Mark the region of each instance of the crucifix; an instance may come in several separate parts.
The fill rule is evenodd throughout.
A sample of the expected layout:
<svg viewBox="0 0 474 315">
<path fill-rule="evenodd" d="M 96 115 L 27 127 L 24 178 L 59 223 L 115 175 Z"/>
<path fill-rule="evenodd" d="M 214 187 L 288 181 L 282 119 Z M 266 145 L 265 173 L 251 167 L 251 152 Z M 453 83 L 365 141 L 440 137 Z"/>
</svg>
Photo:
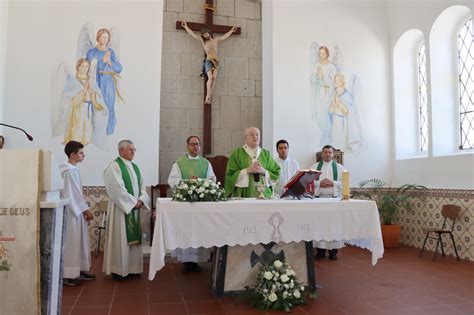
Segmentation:
<svg viewBox="0 0 474 315">
<path fill-rule="evenodd" d="M 227 38 L 232 34 L 240 35 L 241 31 L 240 27 L 236 27 L 221 25 L 217 25 L 213 24 L 213 14 L 215 10 L 214 1 L 212 0 L 206 0 L 204 7 L 206 15 L 205 23 L 189 23 L 182 21 L 176 21 L 176 29 L 186 30 L 193 38 L 200 40 L 205 50 L 205 57 L 203 63 L 203 72 L 202 74 L 206 80 L 206 84 L 204 84 L 204 103 L 203 126 L 203 155 L 210 154 L 212 146 L 212 99 L 211 97 L 217 74 L 218 63 L 217 56 L 217 40 L 223 40 Z M 225 35 L 214 40 L 212 33 L 218 33 Z M 199 37 L 192 32 L 195 31 L 201 31 L 201 37 Z M 202 32 L 203 28 L 207 31 Z"/>
</svg>

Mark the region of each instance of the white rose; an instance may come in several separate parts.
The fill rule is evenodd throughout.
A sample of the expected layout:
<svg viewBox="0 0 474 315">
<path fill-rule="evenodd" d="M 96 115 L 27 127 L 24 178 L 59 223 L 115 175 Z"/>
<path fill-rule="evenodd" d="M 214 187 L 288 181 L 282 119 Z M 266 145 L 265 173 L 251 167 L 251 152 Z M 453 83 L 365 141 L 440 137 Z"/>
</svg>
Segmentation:
<svg viewBox="0 0 474 315">
<path fill-rule="evenodd" d="M 289 277 L 285 274 L 281 276 L 281 281 L 284 283 L 288 281 L 289 281 Z"/>
<path fill-rule="evenodd" d="M 275 302 L 278 298 L 276 294 L 272 292 L 269 296 L 268 298 L 270 301 L 271 302 Z"/>
<path fill-rule="evenodd" d="M 209 193 L 209 190 L 207 189 L 206 188 L 205 193 Z"/>
<path fill-rule="evenodd" d="M 288 289 L 289 287 L 289 285 L 288 284 L 284 284 L 285 289 Z"/>
<path fill-rule="evenodd" d="M 184 190 L 188 189 L 188 186 L 185 182 L 182 187 L 182 189 L 186 189 Z"/>
<path fill-rule="evenodd" d="M 195 186 L 191 186 L 190 189 L 191 190 L 195 190 L 197 188 Z"/>
<path fill-rule="evenodd" d="M 205 180 L 203 186 L 207 188 L 208 186 L 209 188 L 209 181 L 207 180 Z"/>
<path fill-rule="evenodd" d="M 268 292 L 268 289 L 263 289 L 263 292 L 266 293 Z"/>
<path fill-rule="evenodd" d="M 294 283 L 291 281 L 289 285 L 290 288 L 293 288 L 294 287 Z"/>
<path fill-rule="evenodd" d="M 275 260 L 273 264 L 276 268 L 280 268 L 283 264 L 280 260 Z"/>
<path fill-rule="evenodd" d="M 188 194 L 190 195 L 194 192 L 192 190 L 188 190 Z"/>
<path fill-rule="evenodd" d="M 295 298 L 300 298 L 301 295 L 299 291 L 297 290 L 296 289 L 293 293 L 293 294 Z"/>
<path fill-rule="evenodd" d="M 219 182 L 218 180 L 217 185 L 219 185 L 220 187 L 221 183 L 220 180 Z"/>
<path fill-rule="evenodd" d="M 199 196 L 200 198 L 204 198 L 204 194 L 202 192 Z"/>
<path fill-rule="evenodd" d="M 209 192 L 212 194 L 215 194 L 216 192 L 217 191 L 213 189 Z"/>
<path fill-rule="evenodd" d="M 286 291 L 284 291 L 282 297 L 285 298 L 288 296 L 288 292 Z"/>
<path fill-rule="evenodd" d="M 271 272 L 267 271 L 264 273 L 264 278 L 268 280 L 271 280 L 273 278 L 273 274 Z"/>
<path fill-rule="evenodd" d="M 301 286 L 300 289 L 302 291 L 304 291 L 305 287 L 304 289 L 304 286 Z"/>
<path fill-rule="evenodd" d="M 204 187 L 200 187 L 198 190 L 199 193 L 203 193 L 205 190 L 205 188 Z"/>
</svg>

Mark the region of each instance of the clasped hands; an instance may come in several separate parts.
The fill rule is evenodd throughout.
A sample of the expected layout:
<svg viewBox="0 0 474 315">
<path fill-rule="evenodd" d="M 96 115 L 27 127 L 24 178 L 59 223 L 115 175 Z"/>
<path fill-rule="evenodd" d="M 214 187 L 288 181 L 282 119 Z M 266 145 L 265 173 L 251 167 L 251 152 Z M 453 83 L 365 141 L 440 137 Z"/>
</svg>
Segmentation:
<svg viewBox="0 0 474 315">
<path fill-rule="evenodd" d="M 138 199 L 137 204 L 136 202 L 135 208 L 137 209 L 141 208 L 144 204 L 143 201 L 142 201 Z"/>
<path fill-rule="evenodd" d="M 326 188 L 333 187 L 334 185 L 333 181 L 327 178 L 320 181 L 320 187 L 322 188 Z"/>
<path fill-rule="evenodd" d="M 264 174 L 265 173 L 265 169 L 263 168 L 259 162 L 260 161 L 255 161 L 247 168 L 246 169 L 247 173 L 260 173 Z"/>
</svg>

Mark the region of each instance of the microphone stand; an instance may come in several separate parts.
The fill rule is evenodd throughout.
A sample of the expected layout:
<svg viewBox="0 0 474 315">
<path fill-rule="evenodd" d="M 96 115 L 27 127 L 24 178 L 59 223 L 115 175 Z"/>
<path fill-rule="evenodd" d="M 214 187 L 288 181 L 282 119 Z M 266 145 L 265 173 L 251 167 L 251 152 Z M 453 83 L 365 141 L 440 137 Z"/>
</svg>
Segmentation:
<svg viewBox="0 0 474 315">
<path fill-rule="evenodd" d="M 24 129 L 14 126 L 2 123 L 0 123 L 0 126 L 3 126 L 19 130 L 23 132 L 25 134 L 29 141 L 33 141 L 33 137 L 24 130 Z"/>
</svg>

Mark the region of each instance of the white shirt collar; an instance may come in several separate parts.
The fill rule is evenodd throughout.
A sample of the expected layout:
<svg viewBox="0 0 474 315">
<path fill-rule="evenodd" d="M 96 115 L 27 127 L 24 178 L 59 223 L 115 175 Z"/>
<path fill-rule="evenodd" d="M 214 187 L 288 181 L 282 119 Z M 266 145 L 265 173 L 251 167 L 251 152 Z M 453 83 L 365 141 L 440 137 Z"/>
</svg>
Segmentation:
<svg viewBox="0 0 474 315">
<path fill-rule="evenodd" d="M 199 157 L 199 155 L 195 156 L 197 157 L 192 157 L 189 153 L 187 155 L 189 159 L 194 160 L 194 159 L 198 159 Z"/>
<path fill-rule="evenodd" d="M 130 161 L 121 157 L 122 156 L 118 156 L 120 157 L 121 160 L 122 158 L 122 162 L 123 161 L 130 166 L 132 165 L 132 161 Z"/>
</svg>

